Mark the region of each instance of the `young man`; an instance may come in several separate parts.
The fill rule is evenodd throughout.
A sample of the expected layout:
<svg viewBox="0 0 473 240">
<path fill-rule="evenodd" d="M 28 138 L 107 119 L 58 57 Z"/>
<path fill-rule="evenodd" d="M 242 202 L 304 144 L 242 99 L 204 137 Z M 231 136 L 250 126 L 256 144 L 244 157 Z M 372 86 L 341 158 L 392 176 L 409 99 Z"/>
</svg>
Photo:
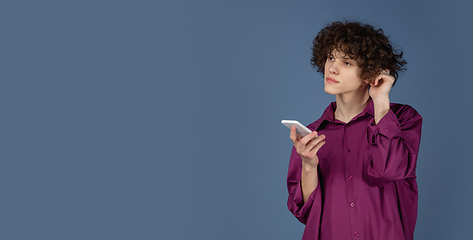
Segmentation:
<svg viewBox="0 0 473 240">
<path fill-rule="evenodd" d="M 288 209 L 306 226 L 303 236 L 303 240 L 319 239 L 324 240 L 366 239 L 387 240 L 412 239 L 417 216 L 417 188 L 415 170 L 421 134 L 422 118 L 411 106 L 390 103 L 389 93 L 406 61 L 402 60 L 402 52 L 395 51 L 381 29 L 377 30 L 371 26 L 355 22 L 336 22 L 321 30 L 313 42 L 312 65 L 324 75 L 325 92 L 334 95 L 336 101 L 331 103 L 318 120 L 307 126 L 314 132 L 302 138 L 296 134 L 294 126 L 291 130 L 290 137 L 294 144 L 291 156 L 287 180 L 289 194 Z"/>
</svg>

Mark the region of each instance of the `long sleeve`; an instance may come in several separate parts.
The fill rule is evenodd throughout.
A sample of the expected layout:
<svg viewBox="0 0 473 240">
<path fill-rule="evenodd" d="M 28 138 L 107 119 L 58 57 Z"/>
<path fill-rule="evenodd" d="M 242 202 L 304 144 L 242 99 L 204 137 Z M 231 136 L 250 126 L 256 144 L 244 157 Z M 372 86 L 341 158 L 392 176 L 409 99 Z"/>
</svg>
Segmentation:
<svg viewBox="0 0 473 240">
<path fill-rule="evenodd" d="M 322 198 L 321 199 L 320 182 L 316 188 L 309 197 L 309 198 L 304 205 L 302 192 L 301 187 L 301 172 L 302 160 L 294 147 L 293 147 L 290 159 L 287 181 L 288 190 L 289 194 L 288 201 L 288 208 L 300 222 L 306 225 L 309 219 L 309 213 L 311 216 L 311 218 L 316 218 L 313 220 L 318 221 L 315 219 L 320 219 L 321 206 Z M 310 214 L 312 210 L 313 214 Z M 319 214 L 314 214 L 317 212 Z"/>
<path fill-rule="evenodd" d="M 421 135 L 422 118 L 412 107 L 405 105 L 398 108 L 395 104 L 388 113 L 374 126 L 373 120 L 368 127 L 368 140 L 370 144 L 367 157 L 365 160 L 365 170 L 370 181 L 374 186 L 381 187 L 394 181 L 410 178 L 415 178 L 415 170 Z"/>
</svg>

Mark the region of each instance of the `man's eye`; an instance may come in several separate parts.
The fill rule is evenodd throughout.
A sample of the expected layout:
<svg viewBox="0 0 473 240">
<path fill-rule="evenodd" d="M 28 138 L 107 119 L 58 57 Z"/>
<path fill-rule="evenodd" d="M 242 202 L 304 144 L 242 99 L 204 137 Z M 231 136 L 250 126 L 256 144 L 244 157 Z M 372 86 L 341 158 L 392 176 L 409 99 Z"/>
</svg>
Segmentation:
<svg viewBox="0 0 473 240">
<path fill-rule="evenodd" d="M 349 62 L 345 62 L 345 65 L 350 66 L 351 64 Z"/>
<path fill-rule="evenodd" d="M 335 59 L 331 56 L 329 56 L 328 59 L 332 61 L 333 60 Z"/>
</svg>

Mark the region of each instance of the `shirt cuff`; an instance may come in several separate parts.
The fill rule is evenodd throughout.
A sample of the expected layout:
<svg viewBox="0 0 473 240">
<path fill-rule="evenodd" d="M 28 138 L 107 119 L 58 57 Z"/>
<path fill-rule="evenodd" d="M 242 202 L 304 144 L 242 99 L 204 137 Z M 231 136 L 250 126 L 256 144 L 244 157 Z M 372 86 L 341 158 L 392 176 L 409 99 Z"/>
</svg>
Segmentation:
<svg viewBox="0 0 473 240">
<path fill-rule="evenodd" d="M 401 128 L 400 125 L 399 120 L 392 110 L 389 110 L 387 114 L 376 124 L 375 125 L 374 118 L 373 118 L 370 123 L 368 127 L 368 130 L 369 142 L 373 144 L 375 143 L 375 139 L 378 134 L 378 133 L 385 136 L 389 139 L 391 139 L 396 136 L 399 136 L 401 132 Z"/>
<path fill-rule="evenodd" d="M 317 190 L 318 192 L 319 185 L 320 183 L 317 184 L 317 186 L 311 194 L 308 199 L 304 205 L 302 190 L 301 181 L 299 181 L 298 186 L 295 190 L 294 195 L 294 203 L 302 209 L 300 211 L 301 215 L 305 215 L 306 212 L 309 211 L 315 198 L 316 194 Z"/>
</svg>

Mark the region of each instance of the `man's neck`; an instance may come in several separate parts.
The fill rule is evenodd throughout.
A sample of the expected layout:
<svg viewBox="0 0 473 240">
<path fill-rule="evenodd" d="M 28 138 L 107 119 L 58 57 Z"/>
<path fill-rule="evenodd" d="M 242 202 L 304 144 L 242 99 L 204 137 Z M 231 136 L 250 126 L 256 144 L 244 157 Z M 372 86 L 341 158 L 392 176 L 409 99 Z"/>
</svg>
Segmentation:
<svg viewBox="0 0 473 240">
<path fill-rule="evenodd" d="M 361 94 L 350 93 L 348 94 L 342 94 L 336 95 L 336 110 L 334 114 L 334 118 L 343 122 L 347 123 L 356 116 L 363 111 L 364 108 L 369 104 L 370 98 L 368 91 Z"/>
</svg>

